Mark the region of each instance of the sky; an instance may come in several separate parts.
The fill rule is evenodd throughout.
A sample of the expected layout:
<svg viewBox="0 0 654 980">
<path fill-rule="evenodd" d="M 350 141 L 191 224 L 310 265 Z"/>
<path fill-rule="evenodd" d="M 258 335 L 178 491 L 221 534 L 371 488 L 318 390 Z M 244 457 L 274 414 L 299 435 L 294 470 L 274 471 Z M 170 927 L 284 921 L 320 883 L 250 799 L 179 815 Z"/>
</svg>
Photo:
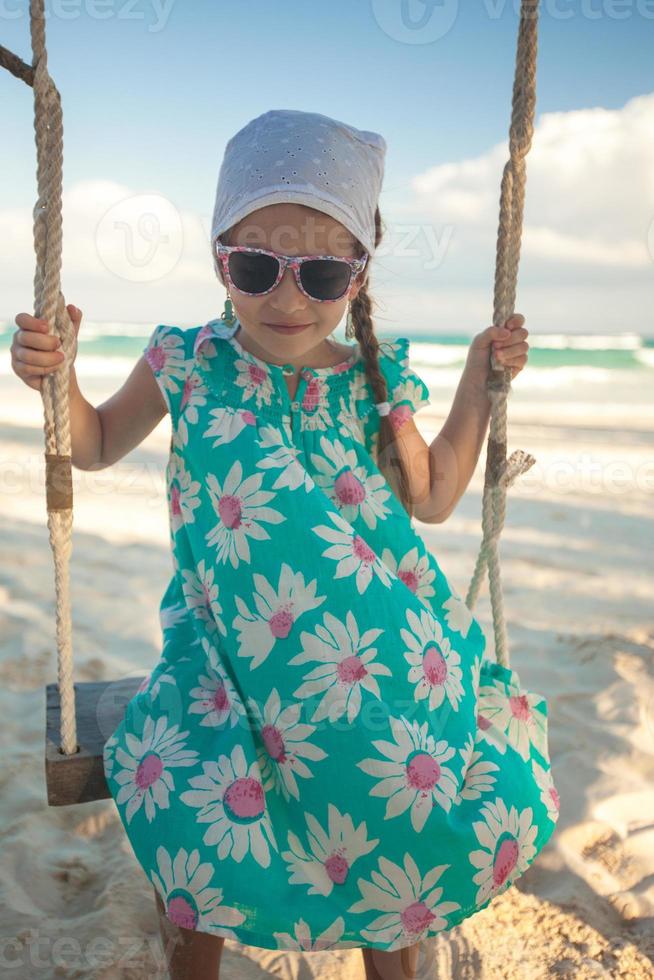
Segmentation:
<svg viewBox="0 0 654 980">
<path fill-rule="evenodd" d="M 64 117 L 63 294 L 84 311 L 85 323 L 194 325 L 221 313 L 225 294 L 213 271 L 208 239 L 216 182 L 225 144 L 248 121 L 273 107 L 315 111 L 383 135 L 388 146 L 380 208 L 387 232 L 370 270 L 376 322 L 384 332 L 476 333 L 491 323 L 500 180 L 506 158 L 518 20 L 516 3 L 499 0 L 329 0 L 268 0 L 60 0 L 46 3 L 47 65 L 61 96 Z M 654 334 L 654 77 L 651 66 L 654 37 L 654 0 L 541 0 L 536 125 L 527 164 L 525 220 L 516 308 L 537 333 Z M 4 136 L 0 188 L 0 319 L 12 323 L 17 312 L 33 310 L 34 257 L 32 219 L 36 190 L 32 89 L 5 71 L 0 71 L 0 116 Z M 30 63 L 28 0 L 0 0 L 0 42 Z"/>
</svg>

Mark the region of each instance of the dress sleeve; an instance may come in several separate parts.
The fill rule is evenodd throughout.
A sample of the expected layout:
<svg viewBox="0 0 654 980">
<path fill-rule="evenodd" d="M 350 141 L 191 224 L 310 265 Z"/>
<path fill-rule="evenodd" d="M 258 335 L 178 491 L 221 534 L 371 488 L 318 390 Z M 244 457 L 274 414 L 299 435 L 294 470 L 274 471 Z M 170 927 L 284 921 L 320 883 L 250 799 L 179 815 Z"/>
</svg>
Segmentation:
<svg viewBox="0 0 654 980">
<path fill-rule="evenodd" d="M 394 428 L 398 429 L 400 425 L 421 408 L 430 403 L 430 393 L 427 384 L 411 367 L 409 363 L 410 340 L 405 337 L 399 337 L 391 342 L 383 342 L 379 345 L 384 352 L 380 360 L 388 387 L 388 400 L 391 406 L 390 419 Z"/>
<path fill-rule="evenodd" d="M 189 368 L 189 363 L 186 353 L 186 331 L 180 327 L 161 324 L 154 328 L 143 351 L 145 358 L 151 369 L 165 400 L 173 425 L 177 422 L 184 392 L 184 387 Z"/>
</svg>

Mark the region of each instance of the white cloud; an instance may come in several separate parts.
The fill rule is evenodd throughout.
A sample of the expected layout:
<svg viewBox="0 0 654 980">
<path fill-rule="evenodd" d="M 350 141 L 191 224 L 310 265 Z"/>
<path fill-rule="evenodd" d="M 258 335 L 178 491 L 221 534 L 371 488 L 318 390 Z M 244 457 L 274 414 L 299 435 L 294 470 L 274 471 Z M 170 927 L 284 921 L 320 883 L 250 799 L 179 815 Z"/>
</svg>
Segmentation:
<svg viewBox="0 0 654 980">
<path fill-rule="evenodd" d="M 224 292 L 214 274 L 209 247 L 209 222 L 203 216 L 181 209 L 175 202 L 156 192 L 142 192 L 110 180 L 94 179 L 79 182 L 64 191 L 62 205 L 63 222 L 62 287 L 66 301 L 80 305 L 88 319 L 136 322 L 168 321 L 189 322 L 199 313 L 200 319 L 214 315 L 222 306 Z M 2 315 L 11 321 L 18 311 L 33 309 L 33 273 L 35 262 L 31 210 L 27 208 L 10 208 L 0 211 L 0 240 L 2 244 Z"/>
<path fill-rule="evenodd" d="M 654 92 L 634 98 L 620 109 L 595 108 L 545 113 L 537 119 L 528 160 L 522 256 L 528 260 L 542 259 L 570 268 L 570 264 L 595 265 L 602 276 L 607 266 L 652 272 L 654 258 L 648 249 L 648 231 L 654 216 Z M 412 182 L 414 197 L 404 213 L 397 211 L 397 219 L 455 225 L 457 231 L 452 240 L 452 257 L 457 253 L 457 246 L 474 239 L 480 230 L 485 236 L 496 235 L 502 172 L 509 153 L 507 139 L 476 158 L 438 165 L 415 177 Z"/>
</svg>

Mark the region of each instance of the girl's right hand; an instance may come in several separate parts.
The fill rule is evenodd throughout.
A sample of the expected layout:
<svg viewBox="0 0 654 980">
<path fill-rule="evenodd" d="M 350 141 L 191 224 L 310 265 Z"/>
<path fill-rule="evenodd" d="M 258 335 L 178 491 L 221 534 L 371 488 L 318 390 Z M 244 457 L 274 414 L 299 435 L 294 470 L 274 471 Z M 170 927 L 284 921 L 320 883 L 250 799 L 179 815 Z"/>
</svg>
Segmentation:
<svg viewBox="0 0 654 980">
<path fill-rule="evenodd" d="M 15 331 L 10 349 L 12 358 L 12 370 L 30 387 L 40 391 L 43 376 L 57 369 L 65 360 L 59 339 L 56 335 L 48 333 L 48 323 L 27 313 L 19 313 L 15 318 L 15 323 L 19 329 Z M 69 303 L 66 308 L 74 327 L 76 339 L 71 364 L 73 363 L 77 352 L 77 339 L 82 317 L 82 312 Z"/>
</svg>

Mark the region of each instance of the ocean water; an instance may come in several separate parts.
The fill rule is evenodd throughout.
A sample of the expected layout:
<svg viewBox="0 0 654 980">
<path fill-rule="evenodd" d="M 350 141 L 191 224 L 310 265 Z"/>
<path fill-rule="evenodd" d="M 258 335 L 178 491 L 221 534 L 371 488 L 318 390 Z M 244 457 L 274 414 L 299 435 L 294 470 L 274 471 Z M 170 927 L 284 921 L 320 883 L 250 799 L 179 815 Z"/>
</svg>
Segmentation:
<svg viewBox="0 0 654 980">
<path fill-rule="evenodd" d="M 625 406 L 621 416 L 629 416 L 629 405 L 636 413 L 642 409 L 643 420 L 654 417 L 654 338 L 647 338 L 631 332 L 617 335 L 575 334 L 535 334 L 530 331 L 528 365 L 513 384 L 521 399 L 540 403 L 569 402 L 589 404 L 600 414 L 609 416 L 612 406 Z M 154 325 L 128 325 L 120 323 L 94 323 L 85 321 L 78 351 L 78 373 L 80 377 L 115 377 L 118 381 L 125 378 L 140 355 Z M 427 383 L 436 401 L 451 398 L 463 370 L 472 336 L 463 334 L 436 334 L 432 337 L 407 331 L 398 331 L 410 339 L 410 359 L 412 367 Z M 0 359 L 0 373 L 7 374 L 11 369 L 8 351 L 15 325 L 5 322 L 0 327 L 0 349 L 8 354 Z M 379 339 L 388 339 L 399 334 L 379 333 Z M 342 342 L 344 338 L 340 330 L 334 335 Z"/>
</svg>

